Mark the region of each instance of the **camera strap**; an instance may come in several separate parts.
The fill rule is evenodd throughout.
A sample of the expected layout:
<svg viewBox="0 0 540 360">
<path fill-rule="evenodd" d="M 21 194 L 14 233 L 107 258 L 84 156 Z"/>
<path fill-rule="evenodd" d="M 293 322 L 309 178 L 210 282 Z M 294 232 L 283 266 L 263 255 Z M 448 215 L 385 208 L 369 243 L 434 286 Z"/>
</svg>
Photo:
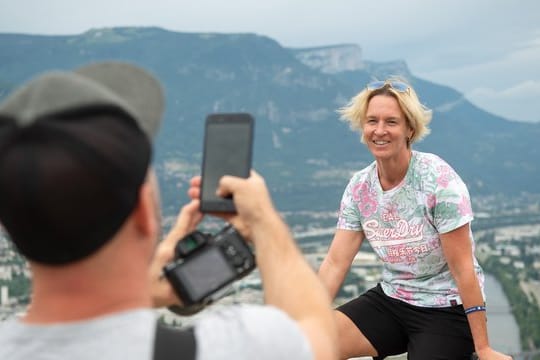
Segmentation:
<svg viewBox="0 0 540 360">
<path fill-rule="evenodd" d="M 195 360 L 196 356 L 196 342 L 193 328 L 191 327 L 184 329 L 173 328 L 158 321 L 156 327 L 156 332 L 155 336 L 153 360 Z"/>
</svg>

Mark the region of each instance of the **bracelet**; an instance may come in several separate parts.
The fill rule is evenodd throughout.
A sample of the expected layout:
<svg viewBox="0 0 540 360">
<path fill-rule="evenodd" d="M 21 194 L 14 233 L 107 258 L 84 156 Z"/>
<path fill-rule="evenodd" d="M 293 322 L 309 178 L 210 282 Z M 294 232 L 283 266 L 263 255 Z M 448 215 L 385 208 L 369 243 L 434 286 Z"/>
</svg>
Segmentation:
<svg viewBox="0 0 540 360">
<path fill-rule="evenodd" d="M 486 307 L 484 306 L 472 306 L 474 307 L 470 307 L 464 310 L 465 314 L 467 315 L 474 312 L 482 311 L 486 311 Z"/>
</svg>

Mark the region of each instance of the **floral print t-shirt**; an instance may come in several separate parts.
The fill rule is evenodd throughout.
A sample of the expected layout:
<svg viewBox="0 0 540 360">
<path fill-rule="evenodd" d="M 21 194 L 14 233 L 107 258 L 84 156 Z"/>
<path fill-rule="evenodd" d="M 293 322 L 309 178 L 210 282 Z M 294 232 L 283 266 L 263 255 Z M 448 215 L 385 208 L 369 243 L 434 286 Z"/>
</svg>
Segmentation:
<svg viewBox="0 0 540 360">
<path fill-rule="evenodd" d="M 363 231 L 366 238 L 383 263 L 383 270 L 381 284 L 383 290 L 388 296 L 399 299 L 413 305 L 428 307 L 446 307 L 462 303 L 457 287 L 444 256 L 439 235 L 452 231 L 473 220 L 470 197 L 466 186 L 459 176 L 444 160 L 433 154 L 413 151 L 406 176 L 400 184 L 391 190 L 383 191 L 378 178 L 376 161 L 353 175 L 344 192 L 339 212 L 337 228 L 356 231 Z M 472 257 L 483 294 L 484 276 L 476 258 Z M 471 231 L 470 236 L 474 254 L 474 242 Z"/>
</svg>

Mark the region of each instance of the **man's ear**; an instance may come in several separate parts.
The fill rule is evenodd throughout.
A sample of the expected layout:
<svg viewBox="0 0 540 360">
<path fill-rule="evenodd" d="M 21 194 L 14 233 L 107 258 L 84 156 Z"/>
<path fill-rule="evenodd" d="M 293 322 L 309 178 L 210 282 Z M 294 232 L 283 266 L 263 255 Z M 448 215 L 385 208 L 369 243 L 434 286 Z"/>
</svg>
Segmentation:
<svg viewBox="0 0 540 360">
<path fill-rule="evenodd" d="M 150 182 L 148 181 L 142 184 L 139 190 L 139 197 L 133 213 L 133 218 L 136 229 L 146 236 L 154 237 L 158 236 L 159 218 L 156 195 Z"/>
</svg>

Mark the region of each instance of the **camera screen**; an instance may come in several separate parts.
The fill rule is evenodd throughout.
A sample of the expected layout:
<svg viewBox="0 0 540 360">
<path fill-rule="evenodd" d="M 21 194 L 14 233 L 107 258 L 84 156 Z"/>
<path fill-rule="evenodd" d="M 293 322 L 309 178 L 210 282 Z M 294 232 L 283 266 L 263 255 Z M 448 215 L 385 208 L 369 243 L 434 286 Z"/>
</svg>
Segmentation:
<svg viewBox="0 0 540 360">
<path fill-rule="evenodd" d="M 235 274 L 232 268 L 226 261 L 224 256 L 218 248 L 213 247 L 205 251 L 203 251 L 186 262 L 184 262 L 178 274 L 182 277 L 183 281 L 190 293 L 192 298 L 197 301 L 217 290 L 220 285 L 227 283 L 235 278 Z"/>
</svg>

